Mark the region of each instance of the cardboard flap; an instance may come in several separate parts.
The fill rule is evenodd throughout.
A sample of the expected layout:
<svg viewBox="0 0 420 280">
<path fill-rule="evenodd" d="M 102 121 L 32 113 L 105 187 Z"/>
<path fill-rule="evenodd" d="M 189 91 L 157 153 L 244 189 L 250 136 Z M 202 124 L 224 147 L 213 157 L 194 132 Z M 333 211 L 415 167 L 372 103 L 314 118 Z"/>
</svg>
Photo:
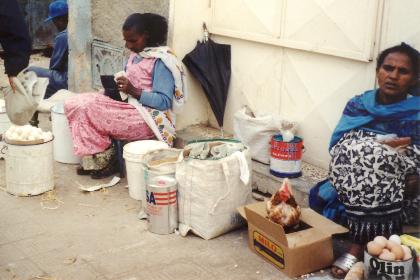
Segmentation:
<svg viewBox="0 0 420 280">
<path fill-rule="evenodd" d="M 237 210 L 243 219 L 244 218 L 246 220 L 247 220 L 245 212 L 245 206 L 241 206 L 237 208 Z"/>
<path fill-rule="evenodd" d="M 307 208 L 302 208 L 301 215 L 301 220 L 308 224 L 312 226 L 316 225 L 316 228 L 320 231 L 321 231 L 330 236 L 334 234 L 337 234 L 344 233 L 348 232 L 348 229 L 338 224 L 337 224 L 330 220 L 317 213 L 311 209 Z"/>
<path fill-rule="evenodd" d="M 285 246 L 289 246 L 287 240 L 283 227 L 280 225 L 272 222 L 266 218 L 265 209 L 265 203 L 258 203 L 256 204 L 252 204 L 245 207 L 245 213 L 248 223 L 252 223 L 254 225 L 258 228 L 263 228 L 265 233 L 267 234 L 277 241 Z"/>
</svg>

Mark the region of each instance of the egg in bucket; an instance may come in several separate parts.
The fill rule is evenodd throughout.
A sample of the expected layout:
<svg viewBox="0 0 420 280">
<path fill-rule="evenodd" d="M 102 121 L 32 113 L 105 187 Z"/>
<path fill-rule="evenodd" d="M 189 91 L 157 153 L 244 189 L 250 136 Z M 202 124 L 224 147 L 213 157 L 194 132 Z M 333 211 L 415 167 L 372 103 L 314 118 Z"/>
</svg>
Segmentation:
<svg viewBox="0 0 420 280">
<path fill-rule="evenodd" d="M 404 245 L 401 245 L 401 241 L 399 235 L 392 235 L 388 240 L 382 236 L 375 237 L 373 241 L 368 242 L 367 247 L 364 253 L 365 277 L 367 279 L 388 279 L 392 280 L 413 279 L 413 261 L 414 259 L 410 248 Z"/>
</svg>

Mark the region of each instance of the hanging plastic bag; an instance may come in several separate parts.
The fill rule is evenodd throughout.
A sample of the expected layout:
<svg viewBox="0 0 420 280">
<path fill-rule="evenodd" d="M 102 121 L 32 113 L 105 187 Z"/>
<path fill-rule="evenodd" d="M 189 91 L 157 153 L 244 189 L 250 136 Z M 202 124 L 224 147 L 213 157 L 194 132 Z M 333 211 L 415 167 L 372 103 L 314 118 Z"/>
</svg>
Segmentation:
<svg viewBox="0 0 420 280">
<path fill-rule="evenodd" d="M 38 78 L 35 72 L 23 70 L 17 77 L 12 78 L 14 84 L 16 88 L 15 93 L 10 86 L 6 88 L 5 93 L 6 112 L 11 122 L 16 125 L 24 125 L 29 122 L 36 110 L 40 101 L 44 98 L 46 88 L 49 82 L 48 78 Z"/>
</svg>

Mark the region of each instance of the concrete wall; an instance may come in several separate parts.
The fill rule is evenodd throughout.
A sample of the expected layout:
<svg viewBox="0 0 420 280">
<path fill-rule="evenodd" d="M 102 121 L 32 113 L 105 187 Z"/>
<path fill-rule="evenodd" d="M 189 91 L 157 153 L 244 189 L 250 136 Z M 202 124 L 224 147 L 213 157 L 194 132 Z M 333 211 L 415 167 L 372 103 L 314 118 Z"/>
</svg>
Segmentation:
<svg viewBox="0 0 420 280">
<path fill-rule="evenodd" d="M 168 18 L 169 16 L 169 0 L 127 0 L 123 1 L 101 0 L 94 0 L 90 1 L 82 0 L 69 0 L 69 24 L 68 28 L 69 36 L 69 89 L 76 92 L 92 91 L 91 46 L 93 39 L 98 39 L 117 47 L 124 47 L 124 41 L 122 35 L 122 25 L 127 16 L 133 13 L 140 12 L 140 13 L 151 12 L 160 14 Z"/>
<path fill-rule="evenodd" d="M 330 159 L 327 150 L 330 137 L 347 100 L 351 97 L 375 86 L 375 60 L 379 50 L 402 41 L 410 43 L 420 49 L 420 17 L 415 15 L 420 13 L 420 7 L 417 0 L 392 0 L 378 2 L 378 20 L 376 30 L 372 36 L 373 41 L 371 57 L 374 61 L 350 59 L 334 55 L 321 54 L 309 50 L 299 50 L 292 46 L 284 47 L 226 36 L 211 35 L 216 42 L 232 44 L 232 75 L 224 123 L 224 129 L 232 131 L 234 113 L 243 105 L 248 105 L 256 111 L 281 115 L 282 117 L 298 121 L 300 126 L 299 133 L 304 138 L 306 151 L 303 157 L 307 162 L 326 168 Z M 172 2 L 174 6 L 172 46 L 181 58 L 195 47 L 196 41 L 202 38 L 202 21 L 208 22 L 209 27 L 212 20 L 212 6 L 214 2 L 207 0 L 177 0 Z M 183 125 L 196 122 L 208 118 L 211 125 L 217 128 L 217 123 L 208 105 L 203 92 L 193 77 L 189 77 L 188 82 L 191 97 L 186 116 L 180 116 Z M 232 26 L 239 26 L 238 22 L 245 22 L 249 15 L 233 10 L 223 20 Z M 344 28 L 352 28 L 340 16 L 344 9 L 330 9 L 330 18 L 343 21 Z M 253 2 L 248 0 L 234 0 L 238 5 L 251 6 Z M 340 44 L 344 38 L 330 38 Z M 259 14 L 261 21 L 265 20 L 265 14 Z M 302 16 L 306 11 L 301 9 L 298 16 Z M 273 5 L 277 5 L 277 1 L 267 1 Z M 255 23 L 244 28 L 252 27 L 257 28 Z M 255 9 L 261 13 L 257 5 Z M 361 24 L 360 31 L 364 28 Z M 341 5 L 347 5 L 339 1 Z M 316 32 L 311 36 L 317 36 Z"/>
<path fill-rule="evenodd" d="M 133 13 L 143 13 L 147 12 L 156 13 L 168 18 L 169 14 L 169 0 L 126 0 L 122 1 L 102 0 L 92 0 L 92 32 L 93 38 L 102 40 L 115 46 L 124 47 L 124 42 L 121 31 L 123 23 L 127 16 Z"/>
</svg>

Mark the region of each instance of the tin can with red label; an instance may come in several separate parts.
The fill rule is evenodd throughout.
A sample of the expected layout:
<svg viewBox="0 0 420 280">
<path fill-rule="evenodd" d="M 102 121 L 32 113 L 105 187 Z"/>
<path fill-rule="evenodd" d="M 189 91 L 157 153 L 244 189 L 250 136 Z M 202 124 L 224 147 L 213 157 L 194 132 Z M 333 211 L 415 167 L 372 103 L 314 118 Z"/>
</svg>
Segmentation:
<svg viewBox="0 0 420 280">
<path fill-rule="evenodd" d="M 284 142 L 282 135 L 274 135 L 271 140 L 270 172 L 274 176 L 285 178 L 283 177 L 294 178 L 302 176 L 301 167 L 301 162 L 303 150 L 303 140 L 299 137 L 295 136 L 293 140 L 289 142 Z"/>
<path fill-rule="evenodd" d="M 146 198 L 147 204 L 146 209 L 149 231 L 159 234 L 168 234 L 173 233 L 178 226 L 177 196 L 177 182 L 175 178 L 170 176 L 163 175 L 149 178 L 146 187 Z"/>
</svg>

